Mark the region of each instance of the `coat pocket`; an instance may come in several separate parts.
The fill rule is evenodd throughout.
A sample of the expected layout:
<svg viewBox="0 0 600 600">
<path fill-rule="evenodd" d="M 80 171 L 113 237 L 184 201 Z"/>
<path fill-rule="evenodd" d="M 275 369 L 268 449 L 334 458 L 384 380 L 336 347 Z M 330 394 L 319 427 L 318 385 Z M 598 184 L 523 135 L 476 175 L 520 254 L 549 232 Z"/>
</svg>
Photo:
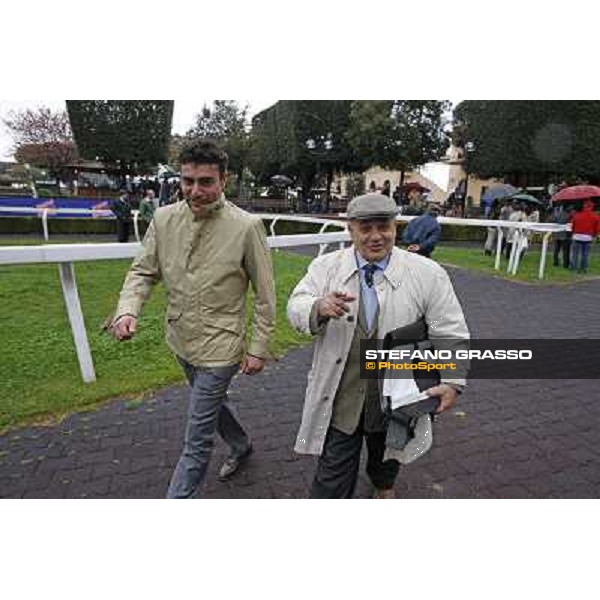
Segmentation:
<svg viewBox="0 0 600 600">
<path fill-rule="evenodd" d="M 205 323 L 201 340 L 203 350 L 209 354 L 216 360 L 238 360 L 243 353 L 244 349 L 244 331 L 242 323 L 238 315 L 234 315 L 230 318 L 227 318 L 222 315 L 209 323 Z"/>
<path fill-rule="evenodd" d="M 182 310 L 174 307 L 168 306 L 166 313 L 166 317 L 167 323 L 173 323 L 181 319 L 183 312 Z"/>
</svg>

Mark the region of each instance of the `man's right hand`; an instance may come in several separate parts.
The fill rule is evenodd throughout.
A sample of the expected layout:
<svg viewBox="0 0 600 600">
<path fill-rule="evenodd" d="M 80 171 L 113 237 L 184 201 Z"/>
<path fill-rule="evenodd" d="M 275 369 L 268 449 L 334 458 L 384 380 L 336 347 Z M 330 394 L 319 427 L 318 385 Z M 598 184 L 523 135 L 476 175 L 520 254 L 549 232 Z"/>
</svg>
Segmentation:
<svg viewBox="0 0 600 600">
<path fill-rule="evenodd" d="M 136 332 L 137 328 L 137 319 L 130 315 L 123 315 L 113 322 L 112 328 L 112 332 L 115 338 L 120 341 L 130 340 Z"/>
<path fill-rule="evenodd" d="M 348 303 L 354 301 L 355 297 L 348 293 L 335 291 L 327 294 L 322 298 L 318 300 L 317 309 L 318 316 L 326 318 L 337 318 L 341 317 L 350 310 Z"/>
</svg>

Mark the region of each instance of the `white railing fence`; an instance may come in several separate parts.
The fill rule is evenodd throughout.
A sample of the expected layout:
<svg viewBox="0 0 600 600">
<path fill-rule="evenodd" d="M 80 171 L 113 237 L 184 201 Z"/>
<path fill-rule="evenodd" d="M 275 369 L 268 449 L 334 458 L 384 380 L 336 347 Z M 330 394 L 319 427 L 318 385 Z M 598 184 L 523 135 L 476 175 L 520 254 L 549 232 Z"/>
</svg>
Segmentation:
<svg viewBox="0 0 600 600">
<path fill-rule="evenodd" d="M 129 243 L 75 244 L 64 244 L 33 246 L 10 246 L 0 247 L 0 265 L 18 265 L 40 263 L 58 264 L 62 291 L 73 336 L 83 381 L 87 383 L 95 381 L 96 377 L 78 292 L 75 274 L 74 263 L 84 261 L 108 260 L 133 258 L 140 248 L 140 241 Z M 280 215 L 264 214 L 259 217 L 272 220 L 268 242 L 271 249 L 319 245 L 319 255 L 331 244 L 336 244 L 342 247 L 351 240 L 343 219 L 336 220 L 290 215 Z M 549 235 L 555 232 L 563 231 L 567 228 L 561 225 L 450 218 L 440 217 L 438 221 L 442 224 L 454 224 L 481 227 L 497 227 L 498 235 L 495 267 L 499 270 L 502 235 L 502 228 L 516 228 L 518 234 L 517 241 L 513 245 L 508 267 L 508 271 L 513 274 L 517 272 L 521 250 L 525 243 L 528 231 L 540 232 L 544 234 L 538 277 L 543 278 Z M 286 235 L 277 235 L 275 231 L 276 224 L 284 220 L 323 225 L 318 233 Z M 325 232 L 325 228 L 335 226 L 345 229 L 337 232 Z M 399 216 L 398 221 L 409 221 L 416 217 L 405 217 Z M 47 240 L 47 215 L 46 213 L 44 231 Z M 65 209 L 69 212 L 76 210 L 92 212 L 86 209 Z M 136 226 L 136 235 L 139 241 L 139 232 Z M 32 212 L 40 212 L 39 209 L 31 209 Z"/>
<path fill-rule="evenodd" d="M 142 245 L 138 242 L 124 244 L 116 243 L 94 244 L 63 244 L 35 246 L 12 246 L 0 247 L 0 265 L 47 264 L 58 264 L 62 291 L 73 336 L 83 382 L 89 383 L 96 380 L 95 372 L 79 297 L 74 266 L 75 262 L 133 258 Z M 320 244 L 338 244 L 342 245 L 350 240 L 347 230 L 327 233 L 272 236 L 268 238 L 269 246 L 274 249 Z"/>
</svg>

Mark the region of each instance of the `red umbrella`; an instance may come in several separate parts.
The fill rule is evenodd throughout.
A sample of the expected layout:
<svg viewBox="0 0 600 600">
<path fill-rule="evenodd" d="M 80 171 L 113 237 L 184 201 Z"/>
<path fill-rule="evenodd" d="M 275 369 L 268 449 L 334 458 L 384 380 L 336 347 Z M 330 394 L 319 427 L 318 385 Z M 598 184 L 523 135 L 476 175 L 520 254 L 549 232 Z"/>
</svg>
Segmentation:
<svg viewBox="0 0 600 600">
<path fill-rule="evenodd" d="M 407 193 L 412 190 L 417 190 L 422 193 L 429 193 L 431 190 L 421 185 L 420 183 L 416 182 L 405 183 L 402 189 Z"/>
<path fill-rule="evenodd" d="M 564 188 L 557 193 L 552 198 L 552 202 L 564 202 L 580 200 L 597 197 L 600 197 L 600 187 L 589 185 L 577 185 Z"/>
</svg>

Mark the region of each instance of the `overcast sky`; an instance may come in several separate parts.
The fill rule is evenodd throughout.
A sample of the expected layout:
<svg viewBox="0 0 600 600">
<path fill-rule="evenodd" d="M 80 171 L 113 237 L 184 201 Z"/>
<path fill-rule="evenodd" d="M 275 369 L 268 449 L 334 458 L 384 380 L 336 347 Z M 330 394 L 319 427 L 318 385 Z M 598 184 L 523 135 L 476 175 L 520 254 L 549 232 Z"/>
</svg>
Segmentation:
<svg viewBox="0 0 600 600">
<path fill-rule="evenodd" d="M 44 106 L 57 111 L 66 109 L 65 100 L 0 100 L 0 161 L 6 161 L 13 160 L 11 148 L 13 144 L 12 139 L 3 122 L 11 110 L 21 110 L 29 108 L 33 109 Z M 212 104 L 213 100 L 175 100 L 172 133 L 184 133 L 193 125 L 195 115 L 198 114 L 204 104 Z M 256 113 L 276 102 L 276 100 L 239 100 L 239 105 L 249 104 L 251 115 Z"/>
</svg>

